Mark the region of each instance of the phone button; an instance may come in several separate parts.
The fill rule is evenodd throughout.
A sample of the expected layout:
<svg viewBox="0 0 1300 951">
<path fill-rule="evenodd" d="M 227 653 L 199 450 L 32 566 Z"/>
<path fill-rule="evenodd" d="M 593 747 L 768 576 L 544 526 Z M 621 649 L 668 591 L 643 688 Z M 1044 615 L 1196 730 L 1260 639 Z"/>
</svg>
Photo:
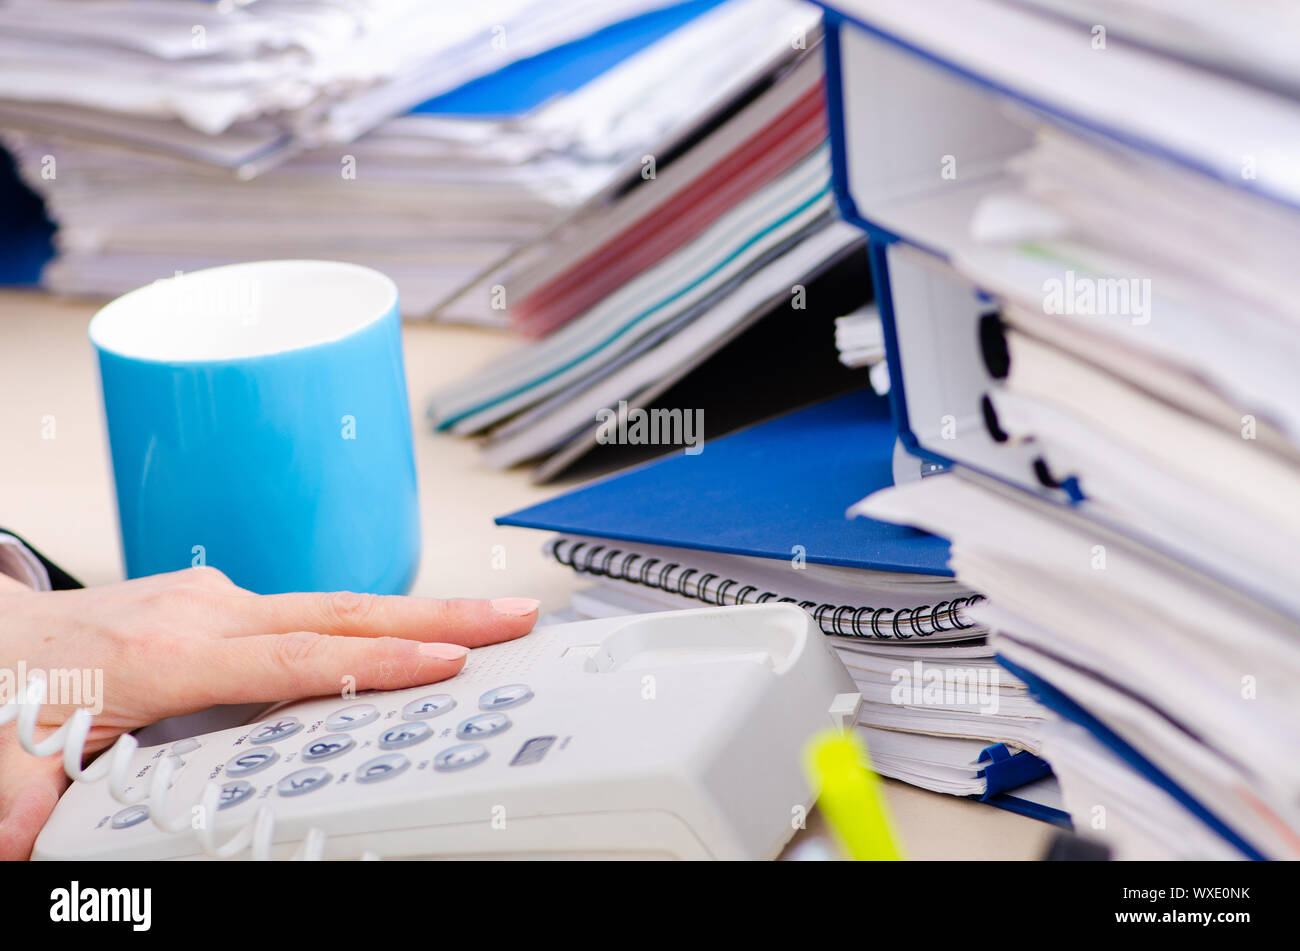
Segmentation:
<svg viewBox="0 0 1300 951">
<path fill-rule="evenodd" d="M 438 754 L 434 760 L 434 768 L 439 771 L 448 772 L 462 770 L 473 766 L 485 760 L 488 755 L 488 750 L 483 745 L 476 743 L 468 743 L 449 748 Z"/>
<path fill-rule="evenodd" d="M 378 708 L 371 704 L 358 704 L 337 711 L 329 716 L 325 722 L 326 729 L 330 732 L 337 732 L 356 729 L 370 724 L 376 721 L 380 715 Z"/>
<path fill-rule="evenodd" d="M 302 751 L 302 759 L 306 762 L 317 762 L 333 758 L 349 751 L 355 746 L 355 741 L 351 736 L 344 734 L 332 734 L 317 739 L 307 744 Z"/>
<path fill-rule="evenodd" d="M 511 720 L 503 713 L 486 713 L 471 717 L 464 721 L 458 726 L 457 735 L 459 739 L 482 739 L 502 733 L 511 726 Z"/>
<path fill-rule="evenodd" d="M 263 744 L 277 742 L 292 736 L 303 730 L 303 723 L 295 717 L 289 716 L 268 722 L 250 736 L 250 742 L 254 744 Z"/>
<path fill-rule="evenodd" d="M 368 760 L 356 769 L 355 780 L 359 783 L 374 783 L 381 782 L 394 777 L 405 771 L 410 765 L 409 758 L 399 753 L 390 753 Z"/>
<path fill-rule="evenodd" d="M 121 810 L 112 817 L 111 824 L 112 829 L 125 829 L 141 823 L 149 818 L 150 813 L 147 805 L 140 804 L 130 806 Z"/>
<path fill-rule="evenodd" d="M 510 684 L 487 691 L 479 699 L 479 707 L 483 710 L 499 710 L 519 706 L 531 700 L 534 695 L 530 687 L 524 684 Z"/>
<path fill-rule="evenodd" d="M 424 722 L 414 722 L 390 728 L 381 734 L 378 744 L 381 749 L 390 750 L 403 748 L 415 745 L 428 739 L 432 736 L 432 729 Z"/>
<path fill-rule="evenodd" d="M 226 764 L 226 773 L 228 777 L 246 776 L 257 772 L 271 765 L 279 759 L 278 753 L 271 749 L 255 749 L 233 756 Z"/>
<path fill-rule="evenodd" d="M 254 788 L 251 784 L 245 781 L 241 780 L 227 783 L 222 786 L 220 792 L 218 809 L 223 810 L 241 803 L 253 795 Z"/>
<path fill-rule="evenodd" d="M 451 695 L 443 694 L 437 694 L 420 698 L 410 702 L 403 707 L 401 713 L 402 718 L 406 720 L 421 720 L 435 717 L 450 710 L 456 706 L 456 701 Z"/>
<path fill-rule="evenodd" d="M 332 776 L 325 768 L 317 766 L 300 769 L 282 778 L 276 785 L 277 792 L 284 797 L 289 797 L 302 795 L 323 787 L 330 782 Z"/>
</svg>

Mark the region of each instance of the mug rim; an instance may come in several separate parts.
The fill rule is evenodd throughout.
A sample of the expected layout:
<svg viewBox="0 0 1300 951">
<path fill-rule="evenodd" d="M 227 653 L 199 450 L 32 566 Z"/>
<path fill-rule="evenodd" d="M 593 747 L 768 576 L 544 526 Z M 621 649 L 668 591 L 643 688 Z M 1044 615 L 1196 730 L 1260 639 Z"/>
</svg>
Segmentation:
<svg viewBox="0 0 1300 951">
<path fill-rule="evenodd" d="M 132 361 L 165 365 L 175 365 L 236 362 L 301 351 L 344 340 L 382 320 L 397 308 L 398 290 L 394 281 L 379 270 L 350 262 L 302 258 L 239 262 L 186 272 L 133 289 L 102 306 L 92 317 L 86 333 L 95 349 Z M 228 346 L 209 353 L 182 350 L 170 355 L 158 349 L 157 339 L 139 346 L 140 340 L 120 339 L 149 330 L 127 316 L 154 308 L 155 317 L 166 300 L 159 295 L 188 291 L 202 291 L 204 284 L 221 288 L 220 280 L 244 271 L 294 272 L 329 272 L 335 275 L 352 275 L 373 286 L 365 291 L 374 293 L 376 299 L 352 306 L 349 313 L 335 315 L 329 321 L 313 315 L 314 319 L 287 329 L 280 327 L 280 338 L 267 345 L 242 349 Z M 180 282 L 199 280 L 182 287 Z M 353 316 L 360 309 L 362 317 Z"/>
</svg>

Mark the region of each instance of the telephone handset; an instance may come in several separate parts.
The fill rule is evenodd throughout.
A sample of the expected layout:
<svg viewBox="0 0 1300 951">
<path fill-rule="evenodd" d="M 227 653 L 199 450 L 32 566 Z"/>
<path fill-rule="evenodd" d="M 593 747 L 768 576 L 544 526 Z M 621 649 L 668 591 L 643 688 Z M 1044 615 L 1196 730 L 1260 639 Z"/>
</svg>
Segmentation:
<svg viewBox="0 0 1300 951">
<path fill-rule="evenodd" d="M 258 858 L 483 857 L 751 859 L 775 857 L 793 833 L 792 815 L 813 800 L 799 765 L 803 747 L 818 730 L 854 722 L 860 700 L 852 680 L 811 619 L 793 604 L 765 604 L 638 615 L 541 627 L 525 638 L 474 650 L 460 676 L 425 687 L 295 702 L 275 709 L 259 722 L 143 749 L 128 735 L 83 772 L 79 761 L 90 718 L 81 711 L 41 744 L 30 744 L 38 701 L 0 709 L 0 724 L 16 716 L 25 745 L 40 756 L 63 752 L 65 768 L 74 780 L 36 841 L 35 859 L 251 857 Z"/>
</svg>

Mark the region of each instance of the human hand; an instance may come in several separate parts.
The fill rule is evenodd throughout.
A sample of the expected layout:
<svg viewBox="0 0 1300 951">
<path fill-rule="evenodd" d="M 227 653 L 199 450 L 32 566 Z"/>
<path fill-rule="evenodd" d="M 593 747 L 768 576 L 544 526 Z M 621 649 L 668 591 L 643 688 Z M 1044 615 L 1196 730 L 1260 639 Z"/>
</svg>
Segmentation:
<svg viewBox="0 0 1300 951">
<path fill-rule="evenodd" d="M 397 689 L 440 681 L 461 671 L 469 649 L 519 637 L 533 629 L 539 603 L 531 599 L 459 600 L 375 596 L 350 593 L 257 595 L 237 587 L 216 569 L 204 567 L 73 591 L 35 592 L 20 585 L 0 585 L 0 671 L 35 670 L 102 671 L 102 697 L 82 696 L 83 704 L 101 705 L 85 747 L 88 753 L 106 748 L 121 734 L 169 717 L 198 711 L 214 705 L 288 700 L 339 692 L 346 684 L 357 689 Z M 66 783 L 59 757 L 35 758 L 19 746 L 13 726 L 0 728 L 0 859 L 26 858 Z M 77 707 L 53 696 L 38 714 L 38 728 L 57 728 Z"/>
</svg>

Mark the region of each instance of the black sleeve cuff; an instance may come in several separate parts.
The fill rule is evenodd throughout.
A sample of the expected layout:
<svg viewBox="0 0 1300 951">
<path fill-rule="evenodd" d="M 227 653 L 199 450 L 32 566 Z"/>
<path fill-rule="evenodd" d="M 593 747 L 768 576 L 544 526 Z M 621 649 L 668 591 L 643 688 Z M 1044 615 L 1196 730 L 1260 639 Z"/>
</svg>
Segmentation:
<svg viewBox="0 0 1300 951">
<path fill-rule="evenodd" d="M 3 531 L 17 539 L 38 559 L 45 568 L 48 574 L 52 590 L 65 590 L 78 589 L 84 587 L 80 582 L 57 565 L 48 559 L 38 550 L 17 533 L 7 529 L 0 528 Z"/>
</svg>

